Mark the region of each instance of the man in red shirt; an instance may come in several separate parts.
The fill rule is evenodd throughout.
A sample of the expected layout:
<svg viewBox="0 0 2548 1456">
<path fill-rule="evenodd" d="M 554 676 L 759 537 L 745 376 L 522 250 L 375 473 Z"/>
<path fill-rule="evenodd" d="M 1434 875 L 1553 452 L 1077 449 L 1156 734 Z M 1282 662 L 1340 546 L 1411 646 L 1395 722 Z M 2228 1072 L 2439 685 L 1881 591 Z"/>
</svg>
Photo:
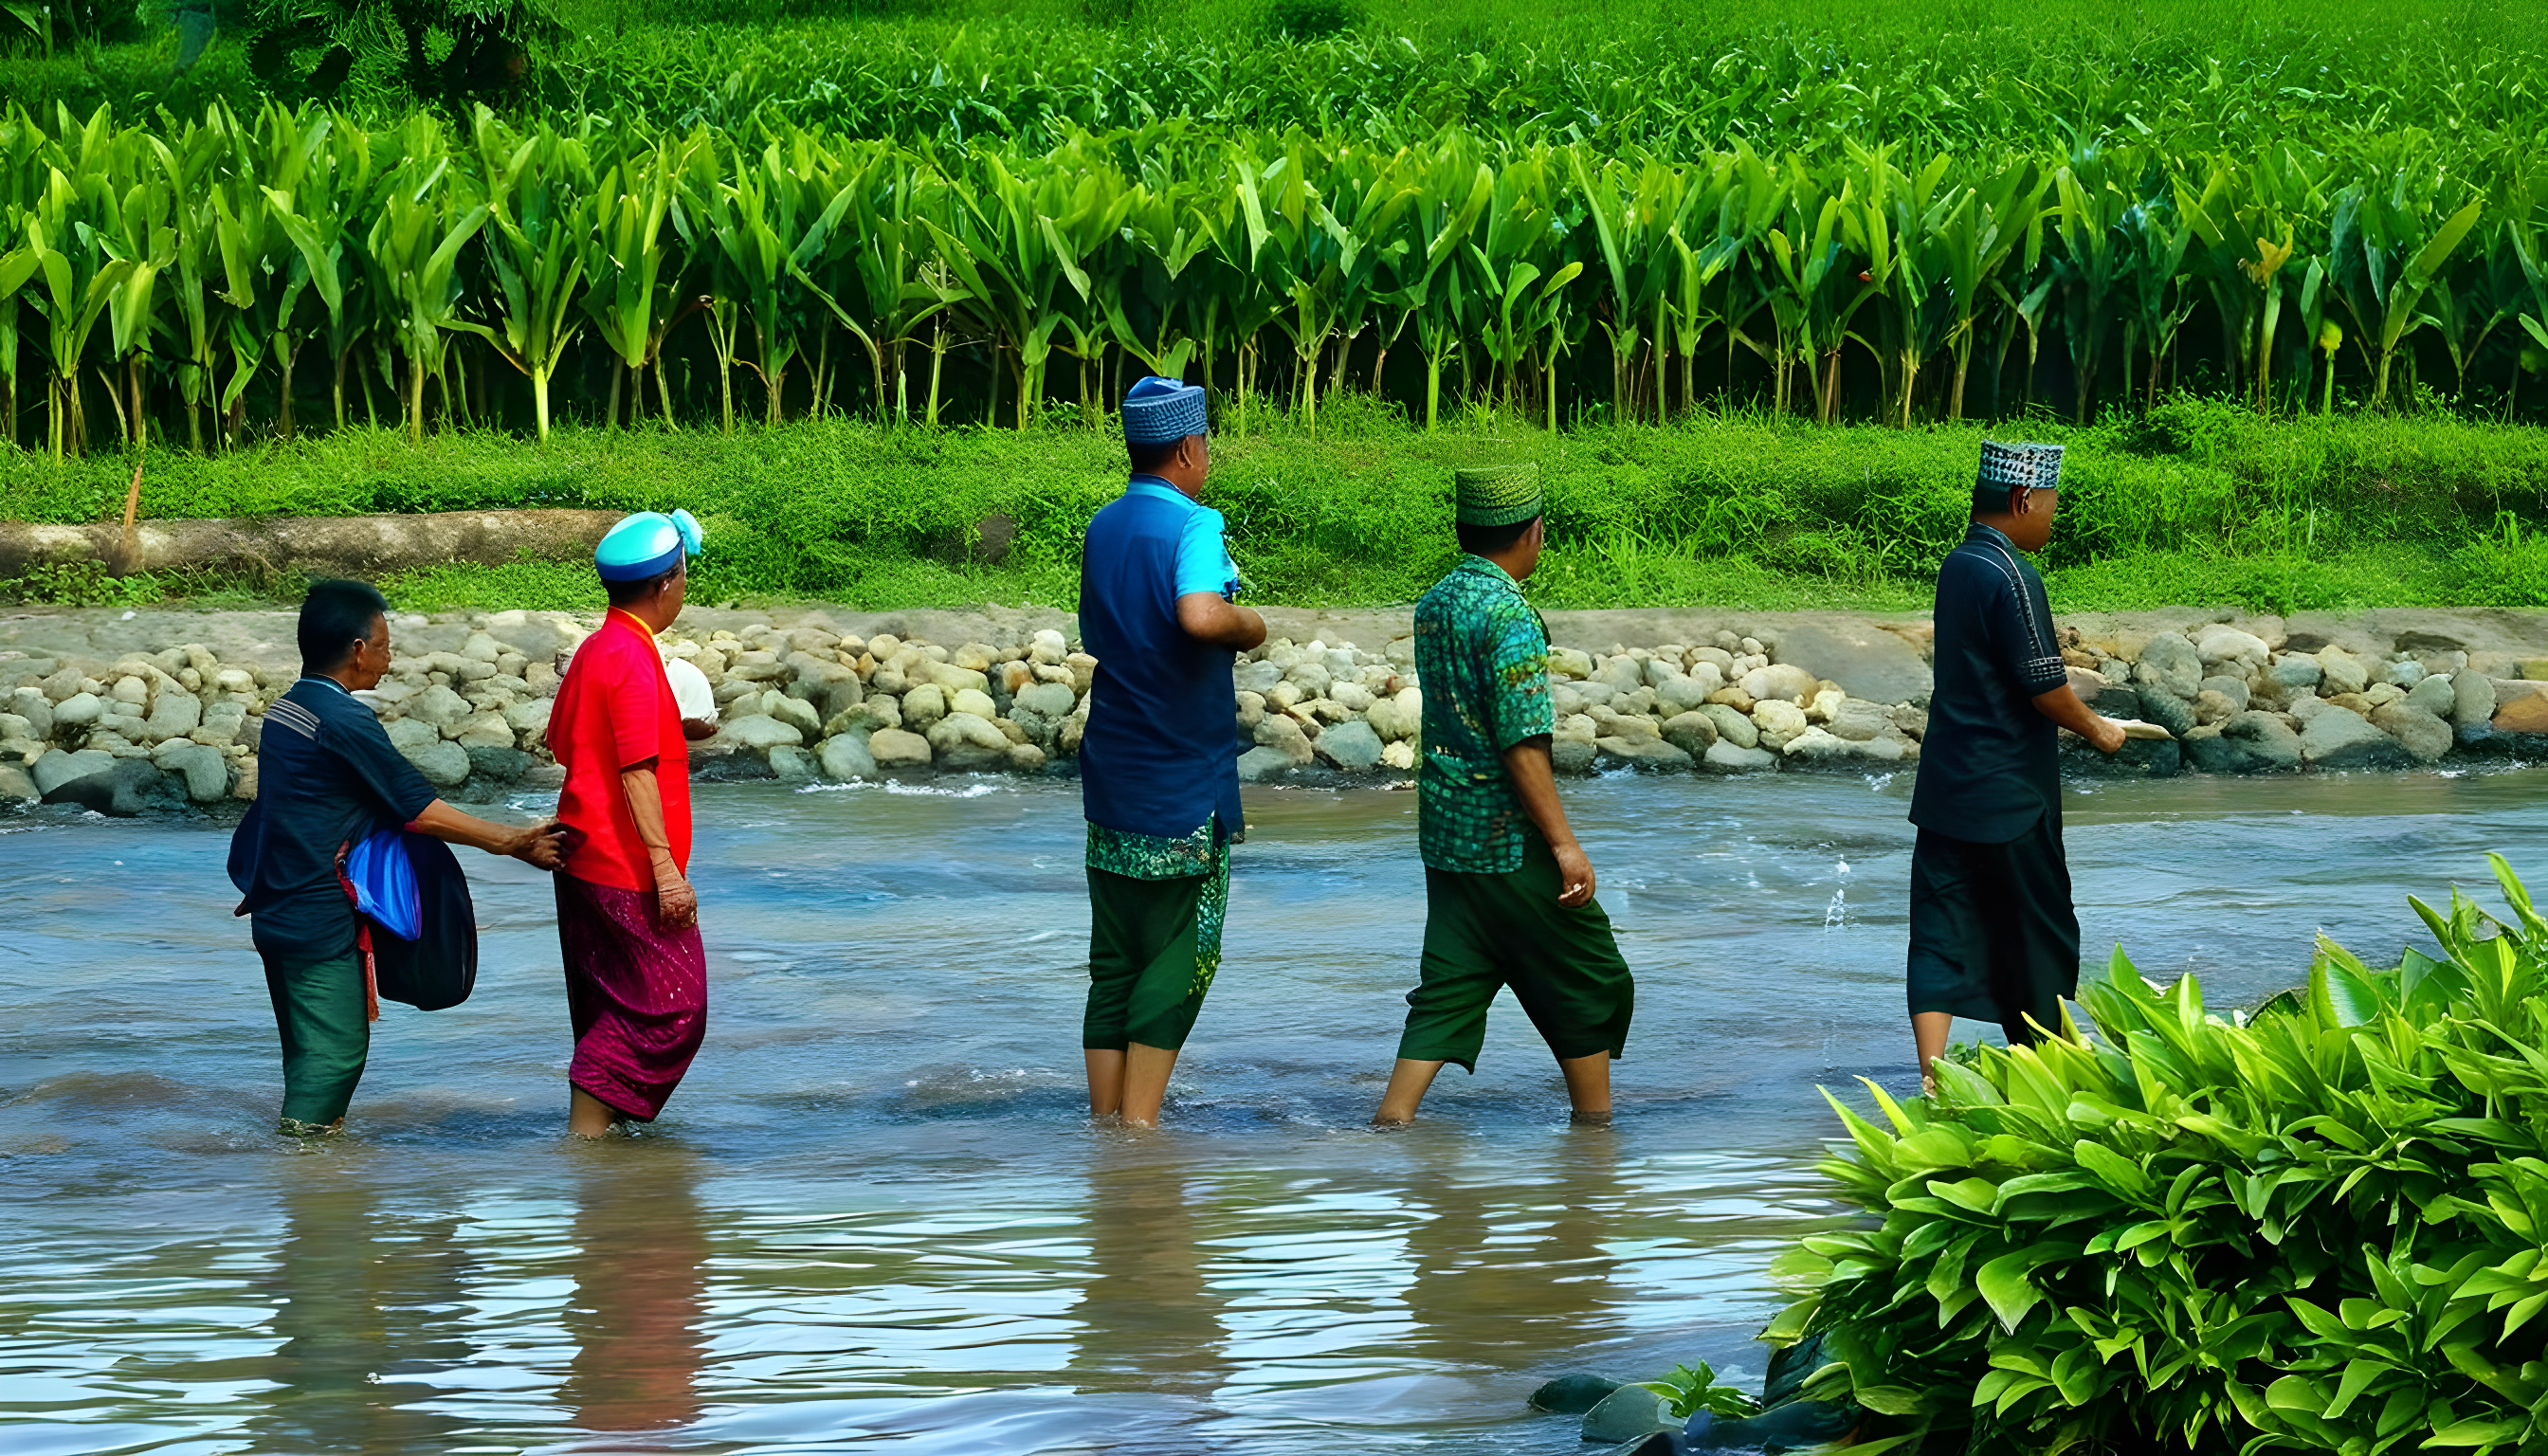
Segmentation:
<svg viewBox="0 0 2548 1456">
<path fill-rule="evenodd" d="M 685 742 L 681 714 L 654 638 L 677 619 L 685 598 L 685 558 L 698 550 L 700 533 L 686 511 L 630 515 L 607 533 L 594 555 L 611 606 L 603 625 L 578 648 L 558 691 L 548 729 L 548 745 L 567 774 L 557 818 L 580 839 L 557 878 L 559 928 L 576 1048 L 570 1066 L 572 1134 L 600 1137 L 623 1121 L 653 1121 L 678 1085 L 703 1039 L 707 987 L 695 893 L 684 876 L 692 839 Z"/>
</svg>

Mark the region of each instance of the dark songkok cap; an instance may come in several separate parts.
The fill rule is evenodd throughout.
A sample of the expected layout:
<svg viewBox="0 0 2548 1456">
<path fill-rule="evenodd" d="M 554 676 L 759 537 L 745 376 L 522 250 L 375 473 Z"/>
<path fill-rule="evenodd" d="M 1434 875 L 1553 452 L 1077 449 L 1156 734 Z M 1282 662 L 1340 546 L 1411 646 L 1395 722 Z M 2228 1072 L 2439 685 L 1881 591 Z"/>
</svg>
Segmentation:
<svg viewBox="0 0 2548 1456">
<path fill-rule="evenodd" d="M 1983 441 L 1975 491 L 2004 497 L 2008 490 L 2057 490 L 2063 447 L 2053 443 Z"/>
<path fill-rule="evenodd" d="M 1208 433 L 1205 389 L 1163 377 L 1149 376 L 1137 381 L 1129 391 L 1119 410 L 1126 438 L 1129 444 L 1170 445 L 1187 436 Z"/>
<path fill-rule="evenodd" d="M 1526 521 L 1542 513 L 1543 500 L 1537 463 L 1526 462 L 1508 465 L 1461 468 L 1455 474 L 1455 520 L 1461 524 L 1492 527 Z"/>
</svg>

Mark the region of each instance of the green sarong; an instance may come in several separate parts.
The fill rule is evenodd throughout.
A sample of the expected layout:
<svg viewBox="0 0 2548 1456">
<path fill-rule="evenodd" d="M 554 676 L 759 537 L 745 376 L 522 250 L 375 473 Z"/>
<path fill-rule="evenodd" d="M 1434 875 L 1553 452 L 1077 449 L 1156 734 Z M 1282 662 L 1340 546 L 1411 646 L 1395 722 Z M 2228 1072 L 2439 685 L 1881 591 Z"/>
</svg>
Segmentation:
<svg viewBox="0 0 2548 1456">
<path fill-rule="evenodd" d="M 1134 1043 L 1166 1050 L 1182 1047 L 1219 966 L 1229 880 L 1228 842 L 1209 823 L 1186 841 L 1161 841 L 1091 828 L 1090 861 L 1106 860 L 1141 873 L 1128 873 L 1090 864 L 1086 870 L 1091 904 L 1090 985 L 1083 1025 L 1083 1048 L 1122 1050 Z M 1183 867 L 1200 864 L 1202 873 L 1160 874 L 1159 869 Z"/>
<path fill-rule="evenodd" d="M 287 961 L 265 956 L 266 978 L 280 1036 L 286 1090 L 280 1116 L 287 1122 L 322 1127 L 343 1117 L 366 1066 L 369 1035 L 363 956 L 360 951 L 317 961 Z"/>
<path fill-rule="evenodd" d="M 1508 986 L 1558 1060 L 1568 1060 L 1604 1051 L 1617 1058 L 1622 1053 L 1633 1010 L 1634 981 L 1597 900 L 1570 910 L 1556 903 L 1562 884 L 1554 855 L 1539 834 L 1526 834 L 1521 868 L 1503 874 L 1426 869 L 1427 911 L 1419 985 L 1407 996 L 1410 1009 L 1398 1055 L 1403 1059 L 1452 1061 L 1472 1072 L 1484 1039 L 1488 1010 L 1500 988 Z"/>
</svg>

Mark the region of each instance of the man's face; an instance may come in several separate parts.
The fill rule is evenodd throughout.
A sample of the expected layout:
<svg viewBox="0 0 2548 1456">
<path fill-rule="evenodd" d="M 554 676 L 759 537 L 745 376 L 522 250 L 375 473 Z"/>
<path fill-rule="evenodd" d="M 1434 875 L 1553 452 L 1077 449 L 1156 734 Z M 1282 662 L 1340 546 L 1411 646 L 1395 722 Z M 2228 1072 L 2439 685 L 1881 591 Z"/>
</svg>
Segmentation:
<svg viewBox="0 0 2548 1456">
<path fill-rule="evenodd" d="M 686 560 L 676 569 L 671 579 L 662 590 L 664 593 L 663 600 L 668 612 L 666 622 L 669 627 L 671 620 L 678 618 L 685 602 L 686 587 Z"/>
<path fill-rule="evenodd" d="M 352 680 L 346 684 L 355 691 L 375 687 L 389 670 L 392 657 L 391 641 L 385 615 L 377 614 L 373 617 L 367 638 L 357 642 L 347 665 L 348 677 Z"/>
<path fill-rule="evenodd" d="M 2048 544 L 2058 500 L 2058 490 L 2040 489 L 2029 493 L 2013 493 L 2011 540 L 2023 550 L 2032 553 L 2041 551 Z"/>
<path fill-rule="evenodd" d="M 1533 520 L 1516 543 L 1517 556 L 1511 574 L 1517 582 L 1528 578 L 1535 571 L 1544 545 L 1544 515 Z"/>
</svg>

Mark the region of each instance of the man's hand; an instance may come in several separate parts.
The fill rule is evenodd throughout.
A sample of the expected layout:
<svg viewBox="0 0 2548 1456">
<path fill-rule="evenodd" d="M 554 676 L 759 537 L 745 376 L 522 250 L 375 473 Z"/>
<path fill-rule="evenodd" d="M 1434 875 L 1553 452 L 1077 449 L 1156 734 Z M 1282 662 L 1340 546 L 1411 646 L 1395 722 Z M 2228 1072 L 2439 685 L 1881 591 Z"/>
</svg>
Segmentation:
<svg viewBox="0 0 2548 1456">
<path fill-rule="evenodd" d="M 521 830 L 504 853 L 543 870 L 555 871 L 567 857 L 565 827 L 555 821 Z"/>
<path fill-rule="evenodd" d="M 2127 736 L 2121 726 L 2097 713 L 2080 700 L 2071 687 L 2065 684 L 2033 697 L 2032 701 L 2037 711 L 2059 727 L 2067 729 L 2087 741 L 2101 753 L 2111 755 L 2124 745 Z"/>
<path fill-rule="evenodd" d="M 1552 844 L 1551 848 L 1560 873 L 1561 887 L 1558 903 L 1563 908 L 1578 908 L 1593 899 L 1595 885 L 1594 872 L 1579 843 L 1571 841 L 1561 844 Z"/>
<path fill-rule="evenodd" d="M 656 866 L 659 921 L 663 929 L 677 931 L 690 928 L 696 924 L 698 903 L 694 889 L 667 858 L 660 859 Z"/>
</svg>

